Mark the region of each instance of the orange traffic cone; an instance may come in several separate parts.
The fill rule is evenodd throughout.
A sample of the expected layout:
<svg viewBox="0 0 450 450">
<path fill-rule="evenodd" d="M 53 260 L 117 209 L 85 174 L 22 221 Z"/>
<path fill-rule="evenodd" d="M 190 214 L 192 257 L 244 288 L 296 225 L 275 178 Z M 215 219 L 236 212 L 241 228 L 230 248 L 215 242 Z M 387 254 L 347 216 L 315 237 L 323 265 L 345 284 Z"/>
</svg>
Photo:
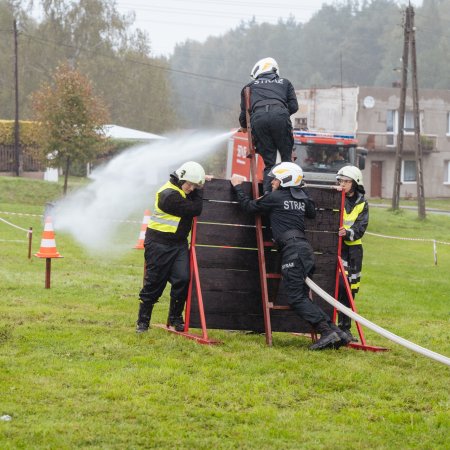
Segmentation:
<svg viewBox="0 0 450 450">
<path fill-rule="evenodd" d="M 45 220 L 45 224 L 41 242 L 40 251 L 33 256 L 41 258 L 60 258 L 64 257 L 57 252 L 55 240 L 55 235 L 52 224 L 51 217 L 47 216 Z"/>
<path fill-rule="evenodd" d="M 144 249 L 144 243 L 146 230 L 148 226 L 148 224 L 150 217 L 150 212 L 149 210 L 145 210 L 140 232 L 139 236 L 138 241 L 134 248 L 137 249 Z"/>
</svg>

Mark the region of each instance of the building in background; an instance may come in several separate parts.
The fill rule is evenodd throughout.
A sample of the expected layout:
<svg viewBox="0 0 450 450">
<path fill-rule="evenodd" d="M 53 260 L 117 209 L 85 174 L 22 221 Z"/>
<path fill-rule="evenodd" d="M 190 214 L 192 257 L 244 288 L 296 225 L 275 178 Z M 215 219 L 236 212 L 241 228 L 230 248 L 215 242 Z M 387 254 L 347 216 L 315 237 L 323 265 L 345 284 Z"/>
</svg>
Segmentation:
<svg viewBox="0 0 450 450">
<path fill-rule="evenodd" d="M 160 135 L 111 124 L 104 125 L 104 130 L 106 137 L 117 143 L 122 143 L 119 146 L 122 150 L 140 144 L 146 144 L 167 138 Z M 23 177 L 41 179 L 48 181 L 57 182 L 60 170 L 56 168 L 49 168 L 36 157 L 33 152 L 37 152 L 37 148 L 35 144 L 26 143 L 26 138 L 25 143 L 21 144 L 23 155 Z M 14 176 L 14 172 L 16 157 L 14 144 L 0 142 L 0 176 Z M 28 121 L 21 121 L 21 136 L 25 135 L 25 138 L 30 136 L 30 132 L 23 132 L 23 127 L 29 127 L 24 130 L 26 131 L 36 122 Z M 97 166 L 106 162 L 113 157 L 115 153 L 108 155 L 100 155 L 93 164 Z M 0 124 L 13 130 L 14 120 L 0 120 Z M 91 163 L 87 163 L 85 173 L 79 174 L 77 176 L 89 175 L 91 171 Z M 3 134 L 12 135 L 12 130 L 8 133 L 3 132 Z M 53 158 L 49 153 L 48 158 Z M 74 170 L 73 165 L 71 170 Z"/>
<path fill-rule="evenodd" d="M 294 128 L 356 134 L 360 146 L 368 150 L 365 169 L 363 173 L 365 186 L 368 197 L 392 198 L 394 180 L 395 160 L 398 132 L 398 113 L 400 102 L 400 88 L 366 87 L 333 87 L 296 90 L 300 110 L 292 116 Z M 420 89 L 419 94 L 420 122 L 425 196 L 429 198 L 450 197 L 450 90 L 440 90 Z M 416 180 L 415 143 L 412 98 L 412 92 L 408 89 L 406 101 L 406 110 L 404 124 L 404 141 L 400 196 L 404 198 L 415 198 L 417 191 Z"/>
</svg>

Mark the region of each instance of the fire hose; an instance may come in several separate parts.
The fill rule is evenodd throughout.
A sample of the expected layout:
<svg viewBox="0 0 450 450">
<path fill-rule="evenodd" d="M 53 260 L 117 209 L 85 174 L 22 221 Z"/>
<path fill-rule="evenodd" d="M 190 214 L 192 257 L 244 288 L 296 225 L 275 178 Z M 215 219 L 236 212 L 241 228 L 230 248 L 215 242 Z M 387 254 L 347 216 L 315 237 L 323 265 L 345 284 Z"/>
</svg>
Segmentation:
<svg viewBox="0 0 450 450">
<path fill-rule="evenodd" d="M 382 336 L 407 348 L 435 360 L 444 364 L 450 367 L 450 358 L 420 346 L 390 332 L 366 319 L 345 306 L 335 299 L 321 288 L 309 278 L 306 278 L 307 285 L 318 295 L 328 303 L 344 314 Z"/>
</svg>

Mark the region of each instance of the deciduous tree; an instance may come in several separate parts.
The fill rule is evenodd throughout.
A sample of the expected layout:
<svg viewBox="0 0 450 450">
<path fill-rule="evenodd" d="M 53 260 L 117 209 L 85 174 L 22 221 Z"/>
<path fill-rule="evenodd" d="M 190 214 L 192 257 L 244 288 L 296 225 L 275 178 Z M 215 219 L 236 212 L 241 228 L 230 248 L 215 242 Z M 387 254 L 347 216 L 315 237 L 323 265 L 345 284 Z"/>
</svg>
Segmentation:
<svg viewBox="0 0 450 450">
<path fill-rule="evenodd" d="M 102 126 L 108 122 L 108 112 L 102 100 L 94 94 L 92 85 L 89 79 L 78 71 L 69 67 L 66 63 L 56 69 L 51 83 L 44 83 L 39 90 L 32 95 L 32 102 L 36 120 L 40 122 L 39 140 L 41 151 L 40 157 L 48 159 L 48 164 L 52 167 L 63 167 L 65 175 L 63 193 L 67 193 L 67 183 L 70 166 L 74 162 L 86 163 L 92 160 L 103 147 L 105 140 Z"/>
</svg>

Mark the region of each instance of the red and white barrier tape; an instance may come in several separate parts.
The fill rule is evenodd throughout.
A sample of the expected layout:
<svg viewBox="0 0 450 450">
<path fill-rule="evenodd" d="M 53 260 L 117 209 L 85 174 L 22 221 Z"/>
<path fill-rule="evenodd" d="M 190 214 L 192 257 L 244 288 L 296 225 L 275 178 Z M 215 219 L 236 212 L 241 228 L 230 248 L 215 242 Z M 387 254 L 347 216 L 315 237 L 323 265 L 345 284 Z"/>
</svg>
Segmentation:
<svg viewBox="0 0 450 450">
<path fill-rule="evenodd" d="M 27 234 L 32 232 L 31 230 L 27 229 L 25 229 L 9 222 L 7 220 L 0 218 L 0 222 L 1 221 L 17 229 L 27 232 Z"/>
</svg>

